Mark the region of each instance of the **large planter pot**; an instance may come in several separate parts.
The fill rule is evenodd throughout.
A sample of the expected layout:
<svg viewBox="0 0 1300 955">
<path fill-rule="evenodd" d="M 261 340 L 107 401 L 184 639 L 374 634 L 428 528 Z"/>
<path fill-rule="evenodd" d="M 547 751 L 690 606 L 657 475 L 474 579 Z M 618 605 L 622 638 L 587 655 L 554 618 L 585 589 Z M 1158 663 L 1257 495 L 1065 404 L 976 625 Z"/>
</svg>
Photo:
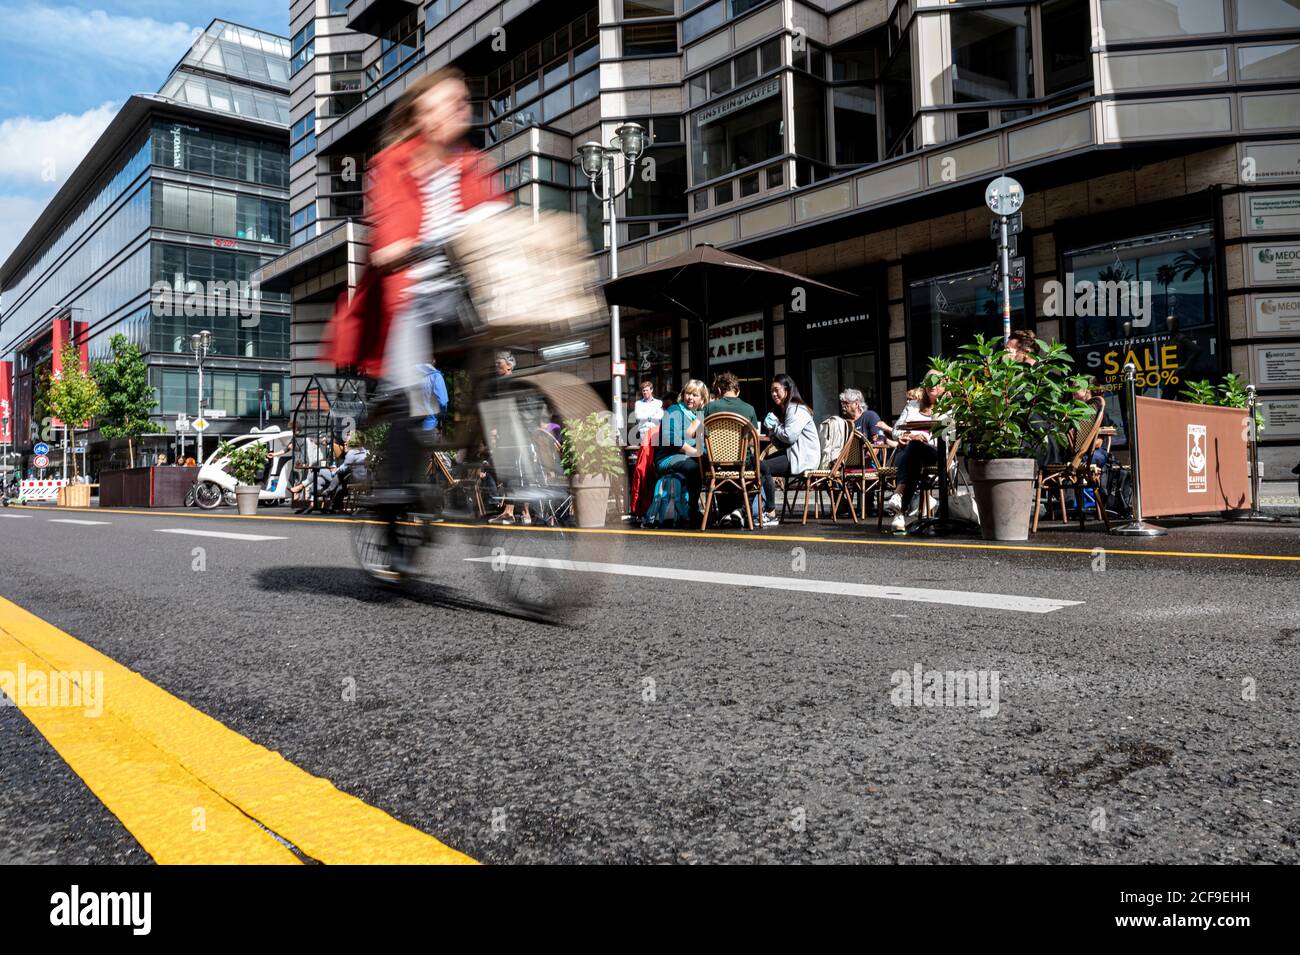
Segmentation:
<svg viewBox="0 0 1300 955">
<path fill-rule="evenodd" d="M 261 487 L 237 485 L 235 490 L 238 512 L 240 516 L 254 516 L 257 512 Z"/>
<path fill-rule="evenodd" d="M 574 499 L 578 526 L 584 528 L 595 528 L 604 527 L 607 519 L 609 493 L 611 484 L 609 476 L 593 475 L 575 475 L 570 478 L 570 486 Z"/>
<path fill-rule="evenodd" d="M 57 505 L 65 507 L 86 508 L 90 506 L 90 493 L 91 489 L 89 484 L 70 484 L 59 488 L 57 494 Z"/>
<path fill-rule="evenodd" d="M 987 540 L 1010 541 L 1028 540 L 1033 497 L 1036 463 L 1034 459 L 1018 458 L 968 462 L 968 469 L 973 485 L 983 538 Z"/>
</svg>

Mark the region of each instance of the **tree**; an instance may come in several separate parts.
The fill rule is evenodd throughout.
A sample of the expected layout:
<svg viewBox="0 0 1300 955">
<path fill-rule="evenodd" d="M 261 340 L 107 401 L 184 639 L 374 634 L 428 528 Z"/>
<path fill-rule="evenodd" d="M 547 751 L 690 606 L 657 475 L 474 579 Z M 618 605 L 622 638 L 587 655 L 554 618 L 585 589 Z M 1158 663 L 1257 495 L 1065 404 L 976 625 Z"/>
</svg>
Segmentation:
<svg viewBox="0 0 1300 955">
<path fill-rule="evenodd" d="M 135 463 L 134 440 L 153 429 L 150 416 L 156 400 L 156 389 L 149 385 L 147 368 L 138 346 L 130 342 L 125 335 L 118 333 L 110 339 L 111 360 L 96 361 L 93 376 L 105 401 L 105 407 L 101 414 L 100 433 L 108 439 L 124 438 L 128 440 L 129 457 L 131 464 Z"/>
<path fill-rule="evenodd" d="M 104 411 L 105 401 L 94 379 L 81 369 L 77 349 L 69 343 L 63 350 L 61 373 L 51 382 L 48 399 L 49 407 L 52 414 L 63 421 L 65 427 L 71 431 Z M 74 477 L 79 474 L 77 455 L 73 454 Z"/>
</svg>

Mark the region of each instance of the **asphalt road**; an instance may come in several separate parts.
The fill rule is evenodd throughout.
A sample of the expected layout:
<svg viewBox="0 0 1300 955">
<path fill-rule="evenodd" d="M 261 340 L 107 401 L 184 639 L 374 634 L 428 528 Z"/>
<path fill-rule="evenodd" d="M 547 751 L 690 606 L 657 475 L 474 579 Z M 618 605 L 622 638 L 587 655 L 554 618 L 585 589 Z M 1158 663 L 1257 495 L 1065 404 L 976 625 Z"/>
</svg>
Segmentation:
<svg viewBox="0 0 1300 955">
<path fill-rule="evenodd" d="M 294 764 L 483 862 L 1295 862 L 1299 859 L 1300 562 L 1203 555 L 1300 556 L 1300 528 L 1181 527 L 1160 541 L 1132 543 L 1091 531 L 1037 535 L 1034 549 L 917 546 L 846 528 L 708 537 L 648 533 L 602 539 L 601 560 L 621 567 L 617 574 L 570 573 L 575 586 L 604 585 L 567 627 L 529 623 L 482 606 L 484 564 L 464 561 L 479 544 L 446 527 L 426 563 L 427 580 L 402 597 L 374 589 L 356 571 L 341 523 L 9 508 L 0 515 L 0 593 Z M 150 858 L 16 708 L 0 707 L 0 862 L 145 863 Z M 895 705 L 929 671 L 984 671 L 984 695 L 972 706 Z M 967 606 L 960 595 L 897 600 L 898 587 L 962 592 L 996 606 Z M 253 541 L 158 533 L 163 529 L 255 533 L 284 539 Z M 842 594 L 814 581 L 877 587 L 886 590 Z M 1062 602 L 1048 612 L 1028 612 L 1024 598 Z M 502 531 L 513 542 L 537 540 L 536 532 Z"/>
</svg>

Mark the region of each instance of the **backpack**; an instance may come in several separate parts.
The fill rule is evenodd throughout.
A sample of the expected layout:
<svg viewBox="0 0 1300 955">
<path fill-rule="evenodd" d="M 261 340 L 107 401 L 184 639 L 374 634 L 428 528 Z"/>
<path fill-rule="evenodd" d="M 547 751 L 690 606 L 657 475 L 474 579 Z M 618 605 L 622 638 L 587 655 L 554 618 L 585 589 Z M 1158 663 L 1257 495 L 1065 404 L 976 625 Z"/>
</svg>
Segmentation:
<svg viewBox="0 0 1300 955">
<path fill-rule="evenodd" d="M 831 416 L 823 420 L 819 427 L 819 433 L 821 448 L 821 457 L 818 469 L 826 470 L 832 467 L 842 451 L 849 437 L 851 425 L 846 419 L 840 416 Z"/>
<path fill-rule="evenodd" d="M 659 478 L 655 485 L 653 495 L 642 523 L 642 527 L 671 527 L 689 525 L 691 518 L 690 498 L 685 480 L 681 475 L 669 473 Z"/>
<path fill-rule="evenodd" d="M 1119 465 L 1113 455 L 1108 455 L 1106 464 L 1103 468 L 1099 482 L 1105 493 L 1105 500 L 1107 511 L 1121 519 L 1129 520 L 1133 517 L 1132 500 L 1132 473 Z M 1090 493 L 1086 496 L 1091 497 Z"/>
</svg>

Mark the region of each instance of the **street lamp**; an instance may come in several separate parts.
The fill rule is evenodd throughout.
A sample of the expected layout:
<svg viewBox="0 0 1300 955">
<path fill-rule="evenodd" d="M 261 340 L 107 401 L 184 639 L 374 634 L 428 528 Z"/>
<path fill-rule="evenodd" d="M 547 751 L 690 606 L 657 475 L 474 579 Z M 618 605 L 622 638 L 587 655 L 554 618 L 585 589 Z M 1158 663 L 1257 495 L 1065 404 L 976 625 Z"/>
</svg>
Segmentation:
<svg viewBox="0 0 1300 955">
<path fill-rule="evenodd" d="M 211 331 L 203 330 L 190 336 L 190 346 L 196 357 L 198 372 L 198 387 L 197 418 L 202 420 L 203 398 L 203 362 L 211 348 Z M 197 438 L 198 460 L 201 465 L 203 458 L 203 429 L 197 429 Z"/>
<path fill-rule="evenodd" d="M 580 167 L 589 180 L 592 194 L 603 202 L 610 224 L 610 279 L 618 278 L 618 246 L 616 200 L 628 190 L 633 180 L 636 165 L 645 148 L 645 132 L 639 124 L 629 122 L 618 126 L 608 148 L 592 140 L 579 147 L 577 157 Z M 623 375 L 617 372 L 622 359 L 620 341 L 621 335 L 619 305 L 611 307 L 611 353 L 613 425 L 621 440 L 625 433 L 625 417 L 623 403 Z M 618 190 L 616 183 L 616 164 L 623 167 L 624 186 Z M 603 182 L 603 189 L 596 188 Z"/>
</svg>

